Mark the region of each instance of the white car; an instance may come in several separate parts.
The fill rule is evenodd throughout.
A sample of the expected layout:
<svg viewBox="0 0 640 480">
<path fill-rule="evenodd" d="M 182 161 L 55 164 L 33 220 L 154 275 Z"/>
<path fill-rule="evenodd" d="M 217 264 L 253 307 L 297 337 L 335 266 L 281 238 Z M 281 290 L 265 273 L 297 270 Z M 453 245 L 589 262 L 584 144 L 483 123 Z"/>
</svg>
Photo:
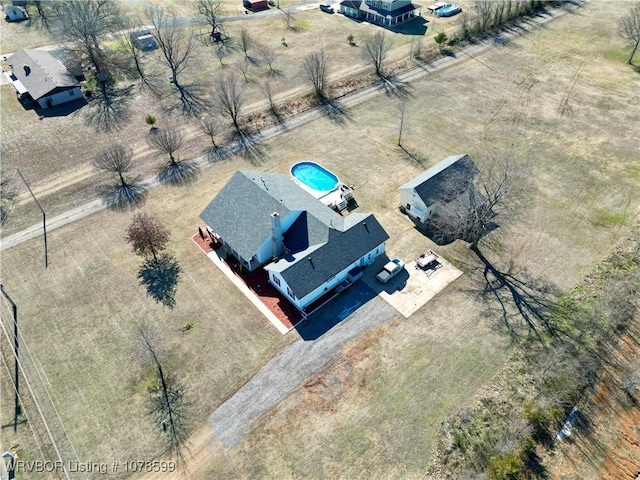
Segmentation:
<svg viewBox="0 0 640 480">
<path fill-rule="evenodd" d="M 397 275 L 404 269 L 405 264 L 400 258 L 395 258 L 386 264 L 380 272 L 376 275 L 376 279 L 383 284 L 388 282 Z"/>
</svg>

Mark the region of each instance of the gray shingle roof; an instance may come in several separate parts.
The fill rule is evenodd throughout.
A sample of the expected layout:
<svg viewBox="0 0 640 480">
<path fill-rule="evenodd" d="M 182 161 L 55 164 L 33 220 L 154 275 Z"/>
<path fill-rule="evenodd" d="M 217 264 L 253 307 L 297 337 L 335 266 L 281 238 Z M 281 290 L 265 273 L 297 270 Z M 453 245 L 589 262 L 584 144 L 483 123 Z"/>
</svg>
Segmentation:
<svg viewBox="0 0 640 480">
<path fill-rule="evenodd" d="M 478 170 L 471 158 L 466 154 L 462 154 L 448 157 L 406 183 L 398 187 L 401 189 L 413 189 L 428 207 L 436 202 L 446 203 L 459 195 L 469 184 L 461 185 L 459 191 L 453 192 L 450 183 L 452 178 L 468 179 L 470 183 Z"/>
<path fill-rule="evenodd" d="M 211 227 L 245 259 L 249 259 L 271 233 L 271 214 L 277 211 L 282 219 L 291 211 L 305 211 L 316 219 L 309 231 L 311 244 L 319 244 L 327 241 L 328 235 L 327 227 L 342 230 L 360 217 L 350 219 L 351 215 L 345 218 L 323 204 L 284 175 L 266 172 L 238 171 L 200 215 L 201 220 Z M 318 220 L 322 226 L 316 225 Z"/>
<path fill-rule="evenodd" d="M 302 298 L 330 278 L 389 238 L 374 216 L 370 214 L 355 213 L 343 217 L 328 207 L 283 175 L 265 172 L 237 171 L 199 217 L 218 234 L 237 252 L 245 259 L 249 259 L 271 234 L 271 213 L 278 212 L 282 219 L 290 212 L 300 212 L 299 216 L 284 235 L 284 242 L 289 251 L 285 258 L 268 265 L 266 269 L 280 272 L 293 291 L 297 298 Z"/>
<path fill-rule="evenodd" d="M 313 247 L 281 259 L 266 266 L 266 270 L 279 271 L 298 299 L 302 298 L 342 271 L 350 265 L 387 240 L 389 236 L 373 215 L 370 214 L 343 231 L 332 231 L 328 242 L 320 246 Z"/>
<path fill-rule="evenodd" d="M 41 98 L 57 89 L 64 89 L 77 87 L 81 84 L 71 75 L 63 64 L 47 51 L 30 49 L 22 49 L 7 58 L 6 62 L 12 66 L 12 72 L 17 79 L 22 83 L 34 100 Z"/>
</svg>

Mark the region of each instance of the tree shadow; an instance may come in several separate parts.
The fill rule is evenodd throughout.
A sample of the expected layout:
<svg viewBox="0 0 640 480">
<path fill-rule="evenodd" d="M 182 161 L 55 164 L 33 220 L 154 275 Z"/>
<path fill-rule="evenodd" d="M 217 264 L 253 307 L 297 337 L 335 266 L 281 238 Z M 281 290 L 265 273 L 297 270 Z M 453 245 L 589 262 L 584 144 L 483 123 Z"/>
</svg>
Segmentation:
<svg viewBox="0 0 640 480">
<path fill-rule="evenodd" d="M 146 200 L 147 189 L 143 186 L 134 182 L 128 185 L 123 185 L 119 183 L 99 187 L 98 191 L 103 201 L 107 207 L 113 210 L 118 211 L 132 210 L 143 205 Z"/>
<path fill-rule="evenodd" d="M 245 159 L 255 165 L 259 165 L 265 162 L 268 156 L 269 148 L 260 141 L 262 137 L 260 133 L 250 133 L 243 130 L 235 132 L 234 137 L 237 142 L 238 153 Z"/>
<path fill-rule="evenodd" d="M 501 318 L 502 326 L 506 329 L 513 341 L 520 341 L 532 334 L 543 344 L 543 331 L 556 339 L 564 332 L 561 326 L 552 318 L 557 298 L 562 294 L 558 288 L 550 283 L 537 279 L 530 278 L 525 271 L 518 275 L 508 271 L 503 271 L 497 268 L 480 250 L 478 246 L 472 245 L 470 248 L 481 263 L 479 267 L 475 265 L 475 271 L 480 273 L 481 286 L 479 293 L 487 305 L 487 318 Z"/>
<path fill-rule="evenodd" d="M 96 129 L 102 129 L 106 131 L 118 130 L 123 127 L 130 117 L 130 113 L 128 108 L 131 97 L 130 93 L 134 86 L 128 86 L 124 88 L 111 87 L 103 84 L 99 90 L 97 96 L 92 95 L 86 110 L 86 116 L 88 123 L 92 124 Z"/>
<path fill-rule="evenodd" d="M 205 150 L 205 156 L 206 160 L 210 163 L 214 163 L 222 160 L 228 156 L 231 152 L 229 148 L 225 146 L 217 145 L 211 146 Z"/>
<path fill-rule="evenodd" d="M 178 186 L 187 185 L 194 182 L 199 173 L 198 166 L 194 163 L 186 161 L 170 161 L 162 168 L 158 174 L 158 179 L 160 183 Z"/>
<path fill-rule="evenodd" d="M 411 92 L 412 86 L 408 83 L 401 80 L 395 76 L 390 76 L 380 75 L 381 80 L 386 94 L 390 97 L 397 97 L 402 99 L 406 99 L 412 96 Z"/>
<path fill-rule="evenodd" d="M 145 287 L 147 294 L 157 302 L 170 308 L 175 307 L 175 294 L 181 271 L 181 269 L 176 258 L 168 254 L 164 254 L 157 258 L 153 258 L 146 260 L 140 268 L 138 275 L 141 285 Z"/>
<path fill-rule="evenodd" d="M 349 111 L 336 100 L 329 97 L 324 96 L 318 100 L 320 100 L 320 108 L 323 114 L 331 120 L 338 125 L 345 125 L 347 121 L 351 119 L 349 113 Z"/>
<path fill-rule="evenodd" d="M 170 113 L 179 109 L 184 116 L 191 117 L 195 116 L 207 110 L 210 106 L 208 102 L 205 98 L 205 87 L 199 84 L 194 83 L 185 85 L 181 84 L 179 86 L 173 85 L 173 93 L 177 92 L 179 95 L 179 99 L 168 105 L 167 109 Z"/>
</svg>

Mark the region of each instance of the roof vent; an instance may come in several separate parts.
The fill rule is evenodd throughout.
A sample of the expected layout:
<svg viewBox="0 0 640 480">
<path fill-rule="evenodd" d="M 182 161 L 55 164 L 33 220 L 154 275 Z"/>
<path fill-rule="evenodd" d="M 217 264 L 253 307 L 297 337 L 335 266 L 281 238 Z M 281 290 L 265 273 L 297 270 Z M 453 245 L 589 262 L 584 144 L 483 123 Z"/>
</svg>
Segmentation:
<svg viewBox="0 0 640 480">
<path fill-rule="evenodd" d="M 368 233 L 369 231 L 366 221 L 365 222 L 364 220 L 363 225 L 367 231 Z"/>
<path fill-rule="evenodd" d="M 266 190 L 268 190 L 268 187 L 263 177 L 261 176 L 260 178 Z"/>
<path fill-rule="evenodd" d="M 31 72 L 31 68 L 27 65 L 25 65 L 23 66 L 26 77 L 27 75 L 28 77 Z"/>
</svg>

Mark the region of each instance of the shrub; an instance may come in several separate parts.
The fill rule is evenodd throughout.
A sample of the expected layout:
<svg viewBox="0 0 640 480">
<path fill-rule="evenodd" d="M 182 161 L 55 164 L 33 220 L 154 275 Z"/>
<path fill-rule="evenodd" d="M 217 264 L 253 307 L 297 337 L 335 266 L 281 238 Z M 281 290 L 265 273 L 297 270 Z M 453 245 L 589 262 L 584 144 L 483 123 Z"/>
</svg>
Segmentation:
<svg viewBox="0 0 640 480">
<path fill-rule="evenodd" d="M 145 118 L 145 123 L 149 125 L 149 126 L 153 128 L 156 122 L 156 117 L 150 114 L 147 114 Z"/>
<path fill-rule="evenodd" d="M 490 480 L 520 480 L 523 478 L 522 471 L 522 466 L 518 457 L 515 454 L 511 453 L 510 454 L 498 455 L 491 458 L 489 464 L 487 471 L 487 478 Z"/>
</svg>

